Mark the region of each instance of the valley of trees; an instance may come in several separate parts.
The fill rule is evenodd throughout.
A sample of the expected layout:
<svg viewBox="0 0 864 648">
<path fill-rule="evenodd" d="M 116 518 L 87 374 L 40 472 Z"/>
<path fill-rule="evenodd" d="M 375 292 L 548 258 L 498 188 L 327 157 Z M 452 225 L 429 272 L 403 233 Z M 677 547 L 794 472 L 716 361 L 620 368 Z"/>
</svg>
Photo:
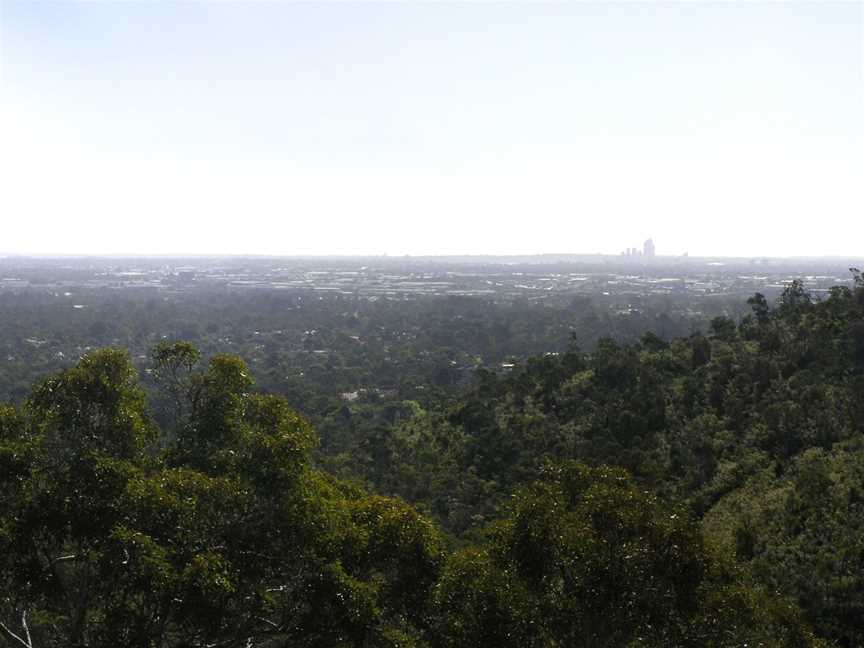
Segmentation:
<svg viewBox="0 0 864 648">
<path fill-rule="evenodd" d="M 529 305 L 476 305 L 476 327 L 462 318 L 445 319 L 457 329 L 440 343 L 472 357 L 480 340 L 494 361 L 517 360 L 512 372 L 477 365 L 472 380 L 439 379 L 424 371 L 454 366 L 449 352 L 436 364 L 417 362 L 443 332 L 431 312 L 402 313 L 415 347 L 393 338 L 379 346 L 382 358 L 404 350 L 396 371 L 356 400 L 340 399 L 342 367 L 379 379 L 383 366 L 363 357 L 274 377 L 316 354 L 289 354 L 277 346 L 252 348 L 264 362 L 251 364 L 218 348 L 220 319 L 189 319 L 199 327 L 216 326 L 204 346 L 194 335 L 157 340 L 142 332 L 130 348 L 94 348 L 24 388 L 18 373 L 0 416 L 0 645 L 96 647 L 339 646 L 385 647 L 860 646 L 864 639 L 864 277 L 853 270 L 854 283 L 817 300 L 796 280 L 772 303 L 758 293 L 740 307 L 744 317 L 715 315 L 701 327 L 651 332 L 649 326 L 616 337 L 584 336 L 567 324 L 566 309 L 540 309 L 533 329 Z M 360 307 L 344 315 L 367 327 Z M 155 327 L 158 310 L 138 313 Z M 402 385 L 399 370 L 418 367 Z"/>
</svg>

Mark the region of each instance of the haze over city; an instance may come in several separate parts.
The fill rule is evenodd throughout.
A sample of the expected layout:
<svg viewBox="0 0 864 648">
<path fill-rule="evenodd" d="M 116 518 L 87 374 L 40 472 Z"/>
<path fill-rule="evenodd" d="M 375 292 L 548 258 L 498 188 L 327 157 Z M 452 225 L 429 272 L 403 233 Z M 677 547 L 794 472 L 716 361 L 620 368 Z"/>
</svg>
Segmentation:
<svg viewBox="0 0 864 648">
<path fill-rule="evenodd" d="M 661 255 L 806 256 L 857 254 L 864 229 L 864 14 L 862 3 L 429 4 L 32 2 L 3 0 L 0 21 L 3 192 L 0 254 L 456 254 L 617 253 L 652 236 Z"/>
</svg>

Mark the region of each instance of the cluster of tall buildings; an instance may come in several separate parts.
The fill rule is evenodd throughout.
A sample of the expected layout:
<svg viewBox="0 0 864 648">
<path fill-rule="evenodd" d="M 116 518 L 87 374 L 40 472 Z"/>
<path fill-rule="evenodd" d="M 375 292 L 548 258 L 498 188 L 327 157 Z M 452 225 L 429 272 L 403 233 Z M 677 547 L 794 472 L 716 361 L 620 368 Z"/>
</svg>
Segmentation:
<svg viewBox="0 0 864 648">
<path fill-rule="evenodd" d="M 635 248 L 628 248 L 621 252 L 621 256 L 630 257 L 654 257 L 656 254 L 655 246 L 653 240 L 649 238 L 643 244 L 642 250 Z"/>
</svg>

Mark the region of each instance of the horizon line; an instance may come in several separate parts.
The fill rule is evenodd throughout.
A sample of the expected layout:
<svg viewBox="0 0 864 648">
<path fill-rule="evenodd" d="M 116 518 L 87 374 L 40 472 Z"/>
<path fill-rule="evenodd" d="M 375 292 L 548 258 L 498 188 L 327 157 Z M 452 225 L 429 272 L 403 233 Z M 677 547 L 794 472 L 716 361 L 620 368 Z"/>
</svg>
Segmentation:
<svg viewBox="0 0 864 648">
<path fill-rule="evenodd" d="M 187 258 L 210 259 L 392 259 L 420 259 L 487 258 L 519 258 L 562 257 L 627 260 L 627 261 L 656 259 L 661 260 L 727 259 L 740 260 L 864 260 L 864 256 L 838 254 L 818 255 L 775 255 L 767 254 L 745 255 L 710 254 L 704 255 L 676 254 L 657 254 L 652 256 L 636 255 L 630 256 L 619 253 L 595 252 L 590 253 L 576 252 L 498 253 L 401 254 L 378 253 L 316 253 L 312 254 L 292 253 L 246 253 L 188 252 L 172 253 L 126 252 L 107 253 L 95 252 L 39 252 L 25 253 L 0 251 L 0 259 L 18 258 L 47 259 L 170 259 Z"/>
</svg>

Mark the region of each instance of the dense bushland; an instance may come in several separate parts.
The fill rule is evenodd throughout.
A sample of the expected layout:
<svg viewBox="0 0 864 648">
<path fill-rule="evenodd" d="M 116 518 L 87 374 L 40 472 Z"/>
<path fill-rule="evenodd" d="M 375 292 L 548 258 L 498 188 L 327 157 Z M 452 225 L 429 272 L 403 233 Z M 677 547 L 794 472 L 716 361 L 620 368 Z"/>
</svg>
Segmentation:
<svg viewBox="0 0 864 648">
<path fill-rule="evenodd" d="M 399 415 L 353 424 L 365 405 L 349 404 L 336 411 L 351 434 L 322 454 L 310 423 L 278 395 L 255 392 L 250 369 L 235 355 L 201 353 L 188 342 L 162 342 L 152 351 L 147 379 L 159 392 L 149 399 L 127 351 L 109 348 L 88 353 L 75 364 L 40 381 L 16 405 L 0 406 L 0 642 L 14 646 L 664 646 L 821 646 L 810 630 L 837 646 L 860 646 L 864 589 L 864 282 L 856 270 L 854 284 L 817 301 L 796 281 L 773 306 L 759 294 L 749 300 L 751 313 L 739 321 L 717 316 L 708 331 L 668 341 L 650 333 L 631 345 L 604 338 L 587 352 L 577 348 L 536 357 L 504 375 L 482 371 L 462 395 L 404 403 Z"/>
<path fill-rule="evenodd" d="M 38 384 L 21 407 L 4 406 L 0 419 L 0 641 L 13 646 L 423 646 L 818 645 L 792 604 L 757 586 L 716 548 L 706 542 L 697 524 L 683 511 L 669 509 L 637 486 L 624 471 L 567 462 L 545 467 L 531 484 L 523 485 L 481 542 L 452 552 L 434 524 L 401 500 L 378 496 L 315 469 L 309 462 L 315 437 L 308 424 L 276 396 L 254 394 L 248 369 L 237 356 L 216 355 L 199 371 L 197 350 L 187 343 L 161 344 L 154 352 L 155 375 L 172 407 L 165 428 L 156 427 L 129 357 L 123 350 L 102 349 Z"/>
</svg>

